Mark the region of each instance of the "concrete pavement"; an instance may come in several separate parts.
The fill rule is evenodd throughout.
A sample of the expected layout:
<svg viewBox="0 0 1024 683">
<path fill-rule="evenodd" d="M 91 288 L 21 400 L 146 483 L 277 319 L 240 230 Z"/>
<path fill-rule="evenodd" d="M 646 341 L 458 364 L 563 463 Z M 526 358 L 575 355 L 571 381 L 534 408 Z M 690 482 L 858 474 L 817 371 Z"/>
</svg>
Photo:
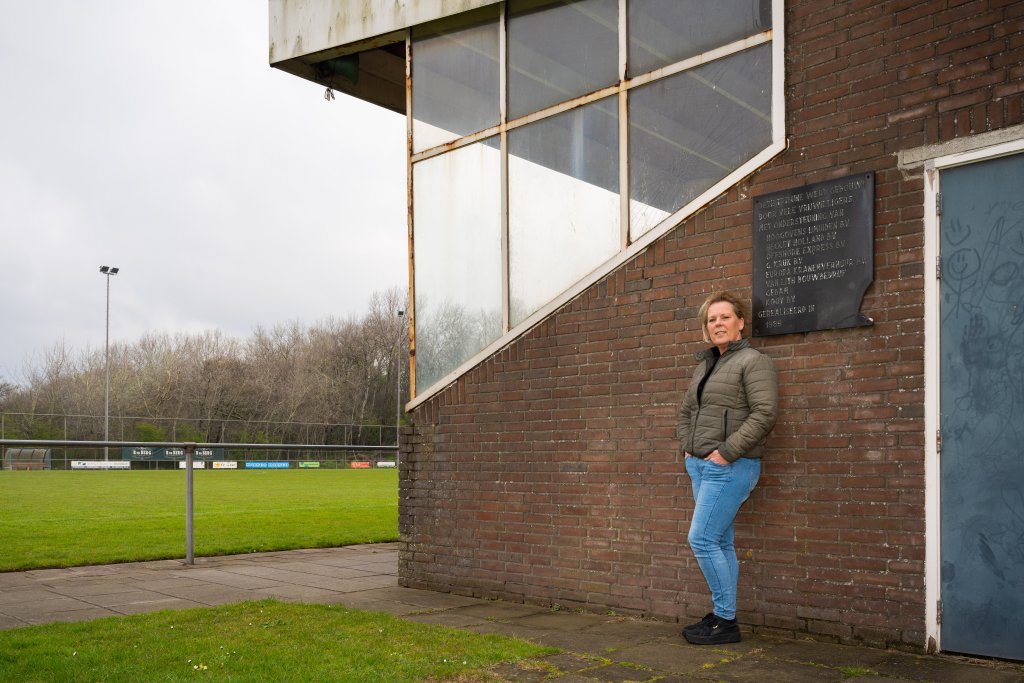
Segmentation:
<svg viewBox="0 0 1024 683">
<path fill-rule="evenodd" d="M 589 614 L 402 588 L 397 581 L 398 544 L 379 544 L 195 559 L 193 567 L 176 560 L 0 573 L 0 630 L 58 621 L 75 621 L 169 609 L 200 607 L 264 598 L 338 605 L 390 613 L 405 619 L 475 631 L 516 636 L 563 650 L 559 655 L 492 668 L 492 673 L 507 681 L 555 681 L 562 683 L 649 681 L 803 682 L 857 681 L 1024 683 L 1024 665 L 945 656 L 923 656 L 891 651 L 745 634 L 742 643 L 713 647 L 690 646 L 679 636 L 679 625 L 620 616 Z"/>
</svg>

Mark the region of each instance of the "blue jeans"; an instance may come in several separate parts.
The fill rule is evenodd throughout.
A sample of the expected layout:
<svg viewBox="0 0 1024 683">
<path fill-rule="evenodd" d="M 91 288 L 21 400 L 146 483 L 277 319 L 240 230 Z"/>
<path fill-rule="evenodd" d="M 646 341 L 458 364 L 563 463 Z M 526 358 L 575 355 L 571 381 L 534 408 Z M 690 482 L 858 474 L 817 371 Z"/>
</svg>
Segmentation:
<svg viewBox="0 0 1024 683">
<path fill-rule="evenodd" d="M 686 457 L 685 464 L 692 483 L 695 505 L 688 536 L 690 546 L 710 589 L 714 614 L 725 619 L 735 619 L 736 613 L 738 562 L 734 545 L 734 519 L 741 505 L 749 496 L 760 476 L 761 459 L 741 458 L 729 465 L 720 465 L 695 457 Z"/>
</svg>

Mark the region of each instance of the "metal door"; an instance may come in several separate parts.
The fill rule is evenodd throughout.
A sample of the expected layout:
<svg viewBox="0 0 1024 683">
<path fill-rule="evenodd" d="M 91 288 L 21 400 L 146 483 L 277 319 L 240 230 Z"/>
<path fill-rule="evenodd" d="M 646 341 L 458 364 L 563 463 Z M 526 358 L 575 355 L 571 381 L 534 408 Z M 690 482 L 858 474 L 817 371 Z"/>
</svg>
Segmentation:
<svg viewBox="0 0 1024 683">
<path fill-rule="evenodd" d="M 940 458 L 941 578 L 941 642 L 942 650 L 1024 660 L 1024 153 L 941 170 L 940 399 L 942 448 Z"/>
</svg>

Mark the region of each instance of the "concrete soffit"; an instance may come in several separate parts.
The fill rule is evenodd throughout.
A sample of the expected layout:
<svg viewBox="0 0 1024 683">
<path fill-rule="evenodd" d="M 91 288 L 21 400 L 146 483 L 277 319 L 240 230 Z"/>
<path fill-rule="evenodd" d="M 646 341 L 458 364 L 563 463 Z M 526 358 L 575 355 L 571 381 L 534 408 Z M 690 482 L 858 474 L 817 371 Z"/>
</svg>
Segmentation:
<svg viewBox="0 0 1024 683">
<path fill-rule="evenodd" d="M 274 67 L 318 84 L 376 104 L 401 114 L 405 114 L 405 35 L 410 27 L 497 3 L 499 0 L 269 0 L 269 63 Z"/>
<path fill-rule="evenodd" d="M 921 172 L 929 161 L 942 157 L 980 150 L 1016 140 L 1024 139 L 1024 125 L 1017 125 L 997 130 L 953 139 L 945 142 L 899 151 L 897 154 L 898 168 L 905 173 Z"/>
</svg>

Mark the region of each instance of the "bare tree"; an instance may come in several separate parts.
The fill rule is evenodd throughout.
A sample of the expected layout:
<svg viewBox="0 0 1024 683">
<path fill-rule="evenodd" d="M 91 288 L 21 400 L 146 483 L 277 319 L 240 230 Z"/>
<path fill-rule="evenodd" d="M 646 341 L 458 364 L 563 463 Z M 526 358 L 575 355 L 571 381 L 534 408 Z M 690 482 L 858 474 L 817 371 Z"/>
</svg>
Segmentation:
<svg viewBox="0 0 1024 683">
<path fill-rule="evenodd" d="M 406 295 L 397 289 L 373 295 L 365 317 L 344 320 L 328 319 L 304 328 L 298 321 L 265 329 L 259 326 L 248 339 L 240 340 L 217 331 L 189 334 L 150 333 L 133 344 L 113 344 L 110 349 L 110 415 L 138 417 L 143 421 L 112 438 L 163 435 L 172 440 L 298 442 L 359 441 L 362 426 L 393 425 L 399 379 L 408 363 L 406 316 L 396 314 L 406 310 Z M 29 415 L 20 434 L 33 430 L 52 432 L 55 426 L 33 418 L 47 414 L 100 416 L 103 411 L 105 353 L 88 349 L 76 354 L 60 341 L 28 366 L 26 386 L 0 383 L 0 408 Z M 94 418 L 89 422 L 69 423 L 70 438 L 96 438 L 102 434 L 102 420 Z M 355 429 L 343 434 L 327 428 L 327 424 L 354 423 Z"/>
</svg>

